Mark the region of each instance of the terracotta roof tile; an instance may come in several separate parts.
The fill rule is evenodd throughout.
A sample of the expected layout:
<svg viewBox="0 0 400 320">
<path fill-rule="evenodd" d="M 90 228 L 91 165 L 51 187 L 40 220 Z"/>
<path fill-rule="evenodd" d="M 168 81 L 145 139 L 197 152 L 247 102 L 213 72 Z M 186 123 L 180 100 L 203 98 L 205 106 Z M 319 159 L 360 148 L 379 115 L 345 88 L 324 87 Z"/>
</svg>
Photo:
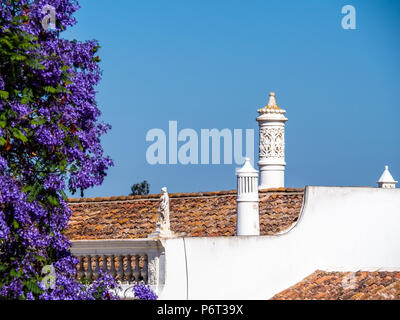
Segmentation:
<svg viewBox="0 0 400 320">
<path fill-rule="evenodd" d="M 368 272 L 362 271 L 354 272 L 326 272 L 318 270 L 297 284 L 275 295 L 271 300 L 400 300 L 400 272 Z"/>
<path fill-rule="evenodd" d="M 72 240 L 95 239 L 117 239 L 146 238 L 155 228 L 155 224 L 158 218 L 158 210 L 160 194 L 143 196 L 129 196 L 79 199 L 69 199 L 69 205 L 72 210 L 72 215 L 66 233 L 67 237 Z M 179 193 L 169 194 L 170 200 L 170 214 L 171 228 L 177 235 L 194 237 L 205 236 L 232 236 L 236 234 L 236 191 L 220 191 L 204 193 Z M 262 235 L 272 235 L 288 229 L 298 218 L 302 205 L 304 189 L 290 188 L 260 190 L 260 227 Z"/>
</svg>

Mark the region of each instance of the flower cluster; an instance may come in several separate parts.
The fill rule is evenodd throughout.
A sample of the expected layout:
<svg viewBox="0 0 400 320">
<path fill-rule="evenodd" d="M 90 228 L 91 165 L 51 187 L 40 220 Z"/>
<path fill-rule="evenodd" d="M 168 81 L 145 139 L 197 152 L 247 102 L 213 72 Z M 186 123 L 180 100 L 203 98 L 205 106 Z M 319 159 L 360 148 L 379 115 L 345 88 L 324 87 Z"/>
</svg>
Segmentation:
<svg viewBox="0 0 400 320">
<path fill-rule="evenodd" d="M 150 288 L 151 287 L 144 285 L 146 284 L 137 284 L 133 287 L 134 293 L 136 298 L 142 300 L 157 300 L 158 297 L 157 296 Z"/>
<path fill-rule="evenodd" d="M 103 155 L 100 138 L 111 126 L 99 122 L 100 113 L 95 100 L 95 87 L 102 77 L 97 54 L 100 45 L 95 41 L 78 42 L 62 39 L 60 33 L 76 22 L 72 15 L 79 7 L 76 0 L 2 0 L 0 7 L 0 298 L 17 299 L 72 299 L 115 298 L 109 289 L 115 286 L 114 280 L 106 275 L 91 285 L 83 285 L 76 280 L 76 259 L 71 256 L 70 243 L 64 235 L 71 213 L 67 203 L 66 188 L 73 192 L 101 184 L 109 167 L 113 164 L 111 159 Z M 40 23 L 43 18 L 42 8 L 46 5 L 54 6 L 56 13 L 56 28 L 46 32 Z M 40 285 L 43 277 L 41 271 L 44 265 L 54 265 L 56 276 L 56 288 L 47 290 Z"/>
</svg>

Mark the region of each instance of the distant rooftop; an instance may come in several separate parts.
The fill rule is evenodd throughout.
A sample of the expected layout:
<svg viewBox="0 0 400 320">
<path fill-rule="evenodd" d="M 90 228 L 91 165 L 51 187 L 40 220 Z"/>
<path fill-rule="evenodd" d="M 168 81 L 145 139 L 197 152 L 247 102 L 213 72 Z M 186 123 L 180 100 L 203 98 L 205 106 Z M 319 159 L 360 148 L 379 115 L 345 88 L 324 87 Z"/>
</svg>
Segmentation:
<svg viewBox="0 0 400 320">
<path fill-rule="evenodd" d="M 400 272 L 368 272 L 364 271 L 352 272 L 327 272 L 318 270 L 297 284 L 274 296 L 271 300 L 400 300 Z"/>
</svg>

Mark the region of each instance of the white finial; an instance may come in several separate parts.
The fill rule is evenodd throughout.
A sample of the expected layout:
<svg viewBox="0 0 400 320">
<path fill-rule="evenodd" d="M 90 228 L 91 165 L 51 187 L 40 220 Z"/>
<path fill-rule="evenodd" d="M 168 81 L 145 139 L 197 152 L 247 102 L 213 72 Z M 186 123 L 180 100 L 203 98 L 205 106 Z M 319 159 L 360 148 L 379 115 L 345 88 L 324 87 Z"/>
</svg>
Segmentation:
<svg viewBox="0 0 400 320">
<path fill-rule="evenodd" d="M 267 117 L 273 117 L 281 119 L 285 119 L 284 115 L 286 112 L 285 110 L 281 108 L 277 105 L 276 96 L 274 92 L 270 92 L 268 104 L 262 108 L 257 110 L 259 114 L 267 114 Z"/>
<path fill-rule="evenodd" d="M 385 169 L 377 183 L 380 188 L 395 188 L 395 186 L 398 181 L 395 181 L 390 172 L 389 173 L 389 169 L 388 165 L 385 165 Z"/>
<path fill-rule="evenodd" d="M 275 93 L 273 92 L 272 91 L 269 95 L 269 101 L 267 107 L 274 108 L 278 108 L 278 106 L 276 102 Z"/>
</svg>

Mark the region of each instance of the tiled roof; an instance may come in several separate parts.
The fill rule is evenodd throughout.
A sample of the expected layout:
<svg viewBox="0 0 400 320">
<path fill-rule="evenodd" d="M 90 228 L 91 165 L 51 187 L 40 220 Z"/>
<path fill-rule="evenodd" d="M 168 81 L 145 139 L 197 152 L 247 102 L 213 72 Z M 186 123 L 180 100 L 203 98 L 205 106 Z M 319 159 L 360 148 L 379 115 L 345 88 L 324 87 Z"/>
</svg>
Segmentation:
<svg viewBox="0 0 400 320">
<path fill-rule="evenodd" d="M 400 300 L 400 272 L 367 272 L 363 271 L 353 272 L 332 272 L 316 271 L 311 275 L 292 287 L 274 296 L 271 300 Z"/>
<path fill-rule="evenodd" d="M 70 199 L 69 205 L 72 210 L 72 215 L 66 233 L 67 237 L 72 240 L 95 239 L 122 239 L 145 238 L 154 230 L 158 216 L 158 210 L 160 194 L 153 195 L 76 199 Z M 172 231 L 178 236 L 189 236 L 193 237 L 208 236 L 232 236 L 236 234 L 236 191 L 223 191 L 219 192 L 195 193 L 181 193 L 169 194 L 170 200 L 170 219 Z M 293 188 L 260 190 L 260 227 L 262 236 L 276 234 L 288 229 L 297 219 L 301 209 L 304 189 Z"/>
</svg>

